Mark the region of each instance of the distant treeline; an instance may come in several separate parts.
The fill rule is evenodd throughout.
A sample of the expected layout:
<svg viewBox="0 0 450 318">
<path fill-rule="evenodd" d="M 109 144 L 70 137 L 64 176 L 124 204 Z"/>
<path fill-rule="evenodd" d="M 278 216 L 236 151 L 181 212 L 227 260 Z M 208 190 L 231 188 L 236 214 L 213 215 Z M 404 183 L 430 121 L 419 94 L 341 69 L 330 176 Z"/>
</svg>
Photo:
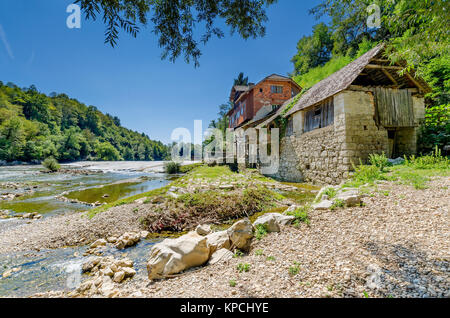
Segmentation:
<svg viewBox="0 0 450 318">
<path fill-rule="evenodd" d="M 168 157 L 169 151 L 168 147 L 160 142 L 151 140 L 148 136 L 122 127 L 119 118 L 101 112 L 94 106 L 87 106 L 64 94 L 52 93 L 48 96 L 39 92 L 34 85 L 27 88 L 20 88 L 12 83 L 3 84 L 0 80 L 0 160 L 11 161 L 33 161 L 53 157 L 60 161 L 91 160 L 162 160 Z"/>
</svg>

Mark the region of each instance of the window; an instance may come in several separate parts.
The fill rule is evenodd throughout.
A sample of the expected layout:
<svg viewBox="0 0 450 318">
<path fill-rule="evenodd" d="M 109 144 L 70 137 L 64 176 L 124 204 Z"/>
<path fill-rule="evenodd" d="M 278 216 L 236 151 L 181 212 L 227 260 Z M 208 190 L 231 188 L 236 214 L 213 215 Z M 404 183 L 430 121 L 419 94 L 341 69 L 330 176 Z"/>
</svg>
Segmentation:
<svg viewBox="0 0 450 318">
<path fill-rule="evenodd" d="M 262 87 L 261 89 L 260 87 L 259 92 L 262 93 L 263 91 Z"/>
<path fill-rule="evenodd" d="M 333 124 L 334 120 L 334 107 L 333 100 L 332 98 L 306 112 L 305 117 L 304 128 L 304 132 L 312 131 L 312 130 L 325 127 Z"/>
<path fill-rule="evenodd" d="M 278 110 L 277 109 L 281 106 L 279 105 L 272 105 L 272 111 Z"/>
<path fill-rule="evenodd" d="M 283 86 L 279 86 L 273 85 L 271 87 L 271 93 L 283 93 Z"/>
</svg>

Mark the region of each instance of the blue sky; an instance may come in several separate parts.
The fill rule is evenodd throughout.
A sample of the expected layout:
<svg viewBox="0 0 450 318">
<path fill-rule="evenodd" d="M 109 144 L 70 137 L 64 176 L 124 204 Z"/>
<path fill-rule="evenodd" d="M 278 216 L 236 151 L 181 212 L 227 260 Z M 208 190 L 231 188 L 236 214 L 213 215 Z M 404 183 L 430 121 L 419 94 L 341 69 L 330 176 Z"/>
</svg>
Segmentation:
<svg viewBox="0 0 450 318">
<path fill-rule="evenodd" d="M 103 112 L 118 116 L 125 127 L 148 134 L 151 138 L 168 143 L 173 129 L 183 127 L 193 131 L 194 120 L 203 120 L 204 128 L 216 117 L 219 105 L 227 101 L 232 82 L 239 72 L 244 71 L 251 82 L 256 82 L 273 73 L 285 75 L 294 69 L 290 60 L 296 51 L 296 45 L 301 36 L 311 34 L 312 26 L 318 22 L 307 11 L 320 1 L 280 0 L 268 9 L 267 35 L 263 38 L 243 40 L 237 35 L 231 36 L 226 28 L 225 39 L 212 39 L 203 49 L 199 69 L 179 58 L 175 63 L 160 59 L 161 51 L 157 43 L 157 39 L 151 32 L 151 26 L 142 30 L 136 39 L 121 32 L 118 47 L 114 48 L 104 44 L 104 25 L 99 21 L 82 21 L 81 29 L 68 29 L 66 25 L 66 8 L 73 0 L 1 0 L 0 5 L 0 81 L 13 82 L 22 88 L 33 84 L 42 92 L 48 94 L 52 92 L 64 93 L 88 105 L 95 105 Z"/>
</svg>

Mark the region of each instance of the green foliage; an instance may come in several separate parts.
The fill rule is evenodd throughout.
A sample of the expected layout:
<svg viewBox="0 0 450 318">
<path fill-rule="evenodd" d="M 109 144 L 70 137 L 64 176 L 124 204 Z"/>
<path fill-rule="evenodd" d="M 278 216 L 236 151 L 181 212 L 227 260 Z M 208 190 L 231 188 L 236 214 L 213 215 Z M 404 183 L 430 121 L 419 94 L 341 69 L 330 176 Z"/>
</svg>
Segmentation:
<svg viewBox="0 0 450 318">
<path fill-rule="evenodd" d="M 416 169 L 450 169 L 450 161 L 449 157 L 445 157 L 441 155 L 441 151 L 436 145 L 435 151 L 431 154 L 426 156 L 418 157 L 412 156 L 408 159 L 405 155 L 405 165 L 409 167 Z"/>
<path fill-rule="evenodd" d="M 171 162 L 166 162 L 164 165 L 164 169 L 167 174 L 176 174 L 180 173 L 181 164 L 177 162 L 169 161 Z"/>
<path fill-rule="evenodd" d="M 136 38 L 140 30 L 140 26 L 145 29 L 149 23 L 148 15 L 152 14 L 150 20 L 153 27 L 152 33 L 157 36 L 159 45 L 163 50 L 162 57 L 175 61 L 180 55 L 184 55 L 184 59 L 188 63 L 192 58 L 197 66 L 201 52 L 199 48 L 199 42 L 205 44 L 214 36 L 220 38 L 224 36 L 223 31 L 214 23 L 217 21 L 229 27 L 232 33 L 237 32 L 243 39 L 254 38 L 265 35 L 264 23 L 268 20 L 265 10 L 267 6 L 272 4 L 277 0 L 255 0 L 237 1 L 220 0 L 214 1 L 192 0 L 181 0 L 177 1 L 167 0 L 152 1 L 144 0 L 119 0 L 115 1 L 93 0 L 78 0 L 74 3 L 80 3 L 87 19 L 96 19 L 97 15 L 101 15 L 106 26 L 105 37 L 105 43 L 116 46 L 120 29 Z M 196 29 L 198 23 L 202 26 L 203 34 L 197 39 Z"/>
<path fill-rule="evenodd" d="M 339 208 L 341 208 L 345 207 L 345 205 L 344 201 L 340 199 L 335 199 L 331 207 L 330 208 L 331 211 L 333 211 Z"/>
<path fill-rule="evenodd" d="M 445 104 L 427 108 L 425 116 L 425 123 L 421 127 L 418 143 L 419 147 L 419 151 L 426 154 L 432 152 L 436 146 L 441 149 L 445 146 L 450 144 L 450 104 Z"/>
<path fill-rule="evenodd" d="M 244 256 L 244 254 L 241 250 L 237 249 L 236 249 L 233 256 L 235 258 L 239 258 Z"/>
<path fill-rule="evenodd" d="M 331 187 L 324 189 L 323 195 L 326 195 L 331 199 L 335 197 L 337 193 L 337 190 L 335 188 Z"/>
<path fill-rule="evenodd" d="M 294 265 L 289 267 L 289 275 L 292 276 L 296 276 L 300 271 L 300 264 L 298 262 L 294 262 Z"/>
<path fill-rule="evenodd" d="M 55 172 L 59 170 L 60 169 L 60 165 L 58 164 L 57 160 L 52 157 L 49 157 L 44 160 L 42 164 L 45 168 L 52 172 Z"/>
<path fill-rule="evenodd" d="M 237 269 L 240 273 L 244 272 L 248 272 L 250 269 L 250 264 L 246 263 L 240 263 L 237 265 Z"/>
<path fill-rule="evenodd" d="M 27 161 L 42 160 L 51 156 L 60 161 L 89 160 L 119 160 L 123 158 L 127 160 L 164 160 L 168 155 L 168 148 L 160 142 L 152 141 L 145 135 L 132 131 L 120 126 L 120 120 L 108 114 L 103 114 L 94 106 L 87 106 L 74 99 L 70 99 L 67 95 L 53 93 L 49 96 L 39 93 L 35 87 L 21 89 L 12 83 L 8 86 L 0 85 L 0 160 L 12 161 L 17 160 Z"/>
<path fill-rule="evenodd" d="M 258 256 L 263 256 L 264 255 L 264 251 L 261 249 L 257 249 L 259 250 L 255 250 L 255 255 Z"/>
<path fill-rule="evenodd" d="M 333 46 L 332 34 L 326 24 L 321 23 L 313 27 L 313 34 L 310 36 L 305 36 L 300 39 L 297 45 L 297 54 L 292 59 L 294 66 L 294 75 L 301 75 L 306 73 L 311 69 L 323 65 L 330 60 Z"/>
<path fill-rule="evenodd" d="M 371 184 L 378 180 L 384 180 L 386 179 L 382 172 L 380 171 L 379 167 L 372 165 L 363 165 L 360 161 L 360 165 L 356 166 L 353 163 L 353 168 L 355 171 L 352 178 L 352 181 L 357 183 L 361 185 L 366 183 Z"/>
<path fill-rule="evenodd" d="M 264 224 L 258 224 L 256 227 L 255 233 L 255 237 L 257 240 L 261 240 L 262 238 L 268 234 L 267 226 Z"/>
<path fill-rule="evenodd" d="M 372 166 L 376 166 L 380 171 L 380 172 L 384 172 L 385 168 L 391 165 L 389 161 L 384 152 L 381 155 L 377 154 L 370 154 L 369 157 L 369 161 Z"/>
<path fill-rule="evenodd" d="M 235 287 L 237 284 L 235 280 L 234 279 L 230 279 L 232 280 L 229 280 L 229 286 L 231 287 Z"/>
<path fill-rule="evenodd" d="M 308 225 L 310 224 L 310 220 L 308 214 L 311 208 L 309 205 L 305 205 L 293 211 L 288 212 L 285 214 L 292 216 L 296 217 L 293 223 L 295 227 L 300 225 L 300 223 L 304 223 Z"/>
<path fill-rule="evenodd" d="M 275 261 L 276 260 L 274 256 L 269 256 L 265 259 L 268 261 Z"/>
</svg>

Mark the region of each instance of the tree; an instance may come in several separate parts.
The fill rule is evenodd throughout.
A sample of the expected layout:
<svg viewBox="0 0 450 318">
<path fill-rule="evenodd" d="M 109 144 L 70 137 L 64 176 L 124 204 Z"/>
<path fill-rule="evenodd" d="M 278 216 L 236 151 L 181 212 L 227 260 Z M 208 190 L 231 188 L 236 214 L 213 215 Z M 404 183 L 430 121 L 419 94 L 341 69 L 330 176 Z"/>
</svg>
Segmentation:
<svg viewBox="0 0 450 318">
<path fill-rule="evenodd" d="M 321 23 L 313 27 L 313 34 L 310 36 L 305 36 L 300 39 L 297 45 L 297 54 L 291 59 L 294 64 L 294 75 L 298 75 L 306 73 L 312 68 L 323 65 L 330 60 L 333 46 L 332 34 L 324 23 Z"/>
<path fill-rule="evenodd" d="M 162 58 L 168 58 L 174 62 L 182 53 L 187 64 L 192 59 L 197 67 L 200 54 L 199 43 L 206 44 L 214 36 L 221 38 L 225 35 L 222 30 L 215 25 L 216 20 L 222 20 L 231 29 L 231 33 L 237 32 L 243 39 L 254 38 L 265 35 L 265 28 L 264 24 L 268 19 L 264 8 L 272 4 L 277 0 L 161 0 L 157 1 L 149 0 L 116 0 L 112 1 L 96 0 L 78 0 L 74 3 L 79 3 L 87 19 L 96 19 L 97 15 L 101 15 L 106 26 L 105 37 L 105 42 L 114 47 L 117 43 L 120 29 L 136 37 L 142 27 L 148 26 L 149 19 L 153 26 L 153 32 L 158 38 L 159 46 L 163 49 Z M 194 32 L 199 23 L 204 24 L 204 33 L 197 40 Z M 148 19 L 149 14 L 153 15 Z"/>
<path fill-rule="evenodd" d="M 244 73 L 242 71 L 241 74 L 240 72 L 238 76 L 234 81 L 234 86 L 240 85 L 245 86 L 249 85 L 248 84 L 248 77 L 244 77 Z"/>
<path fill-rule="evenodd" d="M 100 142 L 96 148 L 97 158 L 98 160 L 107 161 L 113 161 L 120 160 L 121 158 L 119 153 L 117 149 L 112 146 L 109 142 L 102 142 L 101 144 Z"/>
</svg>

